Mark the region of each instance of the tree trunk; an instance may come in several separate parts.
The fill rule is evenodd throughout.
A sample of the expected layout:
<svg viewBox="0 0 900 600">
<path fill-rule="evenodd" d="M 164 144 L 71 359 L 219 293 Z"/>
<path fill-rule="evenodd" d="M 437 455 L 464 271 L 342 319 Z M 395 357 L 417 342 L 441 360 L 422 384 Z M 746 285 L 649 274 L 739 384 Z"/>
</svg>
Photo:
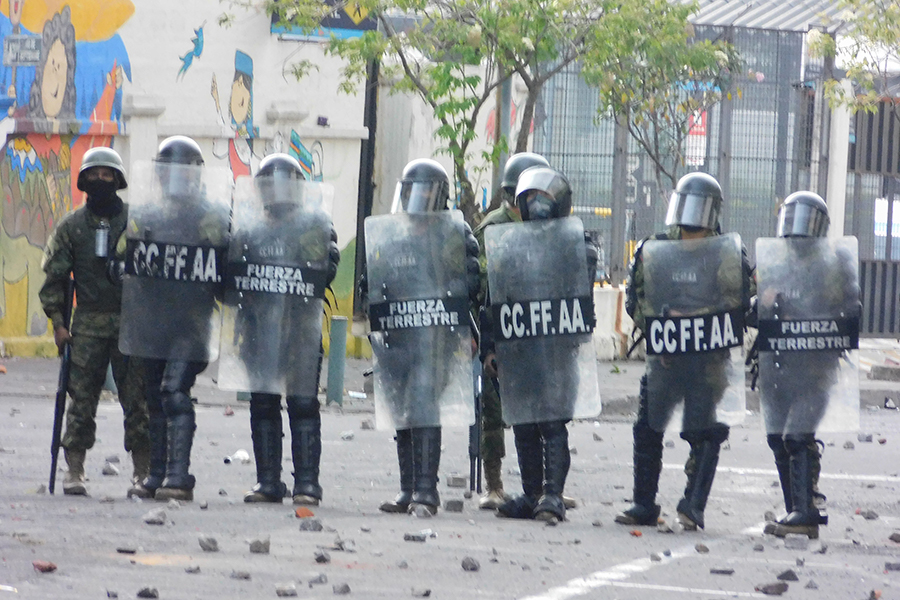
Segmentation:
<svg viewBox="0 0 900 600">
<path fill-rule="evenodd" d="M 465 165 L 462 161 L 454 160 L 454 168 L 459 196 L 459 201 L 458 208 L 462 212 L 467 223 L 474 228 L 480 221 L 480 212 L 476 206 L 473 187 L 466 172 Z"/>
<path fill-rule="evenodd" d="M 522 110 L 522 117 L 521 126 L 518 132 L 515 146 L 514 153 L 524 152 L 528 150 L 528 140 L 530 135 L 537 98 L 540 91 L 540 86 L 528 87 L 528 92 L 525 104 Z"/>
</svg>

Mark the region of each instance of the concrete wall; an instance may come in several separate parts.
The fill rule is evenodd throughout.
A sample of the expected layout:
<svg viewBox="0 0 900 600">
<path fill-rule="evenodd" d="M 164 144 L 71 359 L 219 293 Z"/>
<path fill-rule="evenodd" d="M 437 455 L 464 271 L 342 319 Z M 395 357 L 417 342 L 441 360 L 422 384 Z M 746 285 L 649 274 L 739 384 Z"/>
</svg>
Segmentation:
<svg viewBox="0 0 900 600">
<path fill-rule="evenodd" d="M 218 18 L 229 6 L 216 0 L 88 0 L 50 3 L 37 0 L 1 0 L 0 5 L 0 37 L 25 36 L 17 65 L 0 65 L 0 252 L 0 339 L 7 353 L 51 352 L 47 337 L 48 327 L 36 295 L 43 280 L 40 266 L 43 247 L 57 220 L 83 202 L 83 194 L 74 187 L 83 153 L 92 146 L 113 146 L 127 163 L 152 158 L 160 139 L 177 133 L 192 136 L 201 144 L 208 164 L 228 167 L 233 178 L 253 173 L 261 158 L 273 151 L 293 152 L 305 166 L 309 177 L 335 185 L 334 217 L 344 257 L 335 288 L 340 314 L 351 314 L 360 141 L 368 136 L 363 124 L 363 97 L 337 94 L 339 61 L 325 56 L 319 44 L 284 41 L 270 31 L 269 19 L 262 13 L 237 11 L 232 27 L 219 27 Z M 299 83 L 288 71 L 291 61 L 310 58 L 320 69 Z M 327 118 L 327 126 L 318 126 L 319 117 Z"/>
</svg>

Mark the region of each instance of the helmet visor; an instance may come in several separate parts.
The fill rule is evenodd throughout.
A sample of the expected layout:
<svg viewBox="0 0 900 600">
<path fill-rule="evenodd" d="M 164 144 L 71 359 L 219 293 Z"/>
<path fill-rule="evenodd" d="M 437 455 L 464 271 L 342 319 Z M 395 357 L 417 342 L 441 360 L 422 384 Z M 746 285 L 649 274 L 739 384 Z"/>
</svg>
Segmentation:
<svg viewBox="0 0 900 600">
<path fill-rule="evenodd" d="M 718 222 L 721 203 L 721 198 L 712 195 L 682 194 L 675 191 L 670 198 L 665 222 L 667 226 L 677 225 L 681 226 L 696 227 L 712 230 L 716 229 Z"/>
<path fill-rule="evenodd" d="M 264 206 L 287 205 L 301 205 L 303 200 L 302 187 L 303 181 L 297 178 L 290 177 L 288 173 L 277 171 L 271 174 L 255 177 L 255 183 L 261 199 Z"/>
<path fill-rule="evenodd" d="M 555 199 L 548 194 L 540 190 L 530 190 L 519 197 L 520 209 L 524 220 L 546 220 L 556 217 L 557 203 Z"/>
<path fill-rule="evenodd" d="M 447 191 L 443 182 L 437 181 L 400 181 L 396 188 L 391 213 L 417 213 L 432 212 L 445 209 L 447 202 Z"/>
<path fill-rule="evenodd" d="M 187 165 L 175 163 L 156 162 L 156 171 L 161 193 L 163 198 L 182 202 L 200 198 L 203 191 L 203 167 L 199 165 Z"/>
<path fill-rule="evenodd" d="M 830 221 L 829 217 L 816 207 L 800 203 L 793 203 L 783 207 L 779 214 L 777 237 L 824 237 L 827 232 Z"/>
</svg>

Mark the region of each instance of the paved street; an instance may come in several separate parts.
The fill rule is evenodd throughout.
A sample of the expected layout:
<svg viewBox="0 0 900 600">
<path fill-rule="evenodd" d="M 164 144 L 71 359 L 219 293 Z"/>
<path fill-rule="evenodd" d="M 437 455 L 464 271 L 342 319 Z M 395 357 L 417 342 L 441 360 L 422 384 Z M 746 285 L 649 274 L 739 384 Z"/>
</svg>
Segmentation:
<svg viewBox="0 0 900 600">
<path fill-rule="evenodd" d="M 600 420 L 574 423 L 569 432 L 574 455 L 566 491 L 582 504 L 559 526 L 500 520 L 447 484 L 453 474 L 468 475 L 467 431 L 445 429 L 440 490 L 443 500 L 464 499 L 462 514 L 442 511 L 432 519 L 380 514 L 377 505 L 397 493 L 396 455 L 390 432 L 362 429 L 363 421 L 373 418 L 370 399 L 346 398 L 344 408 L 328 407 L 323 414 L 322 506 L 312 510 L 325 528 L 320 532 L 302 531 L 292 505 L 244 505 L 242 495 L 254 482 L 254 466 L 222 460 L 242 448 L 251 454 L 248 405 L 216 389 L 208 376 L 195 389 L 200 403 L 192 469 L 198 479 L 194 502 L 178 507 L 125 500 L 131 466 L 122 446 L 121 408 L 107 398 L 98 409 L 98 443 L 88 456 L 89 499 L 46 494 L 56 361 L 34 359 L 6 359 L 7 374 L 0 376 L 0 490 L 0 596 L 31 598 L 134 598 L 142 587 L 156 588 L 161 599 L 275 598 L 277 585 L 294 583 L 301 598 L 333 598 L 335 587 L 345 583 L 356 598 L 405 598 L 430 591 L 430 598 L 513 598 L 696 599 L 765 597 L 754 590 L 790 568 L 797 576 L 783 597 L 864 600 L 876 589 L 883 599 L 900 599 L 900 571 L 888 571 L 886 563 L 900 563 L 900 544 L 889 539 L 900 527 L 900 412 L 879 408 L 873 399 L 861 412 L 862 434 L 872 434 L 872 442 L 859 441 L 857 433 L 827 434 L 821 487 L 827 495 L 831 523 L 807 549 L 786 549 L 784 542 L 761 534 L 765 511 L 779 511 L 780 489 L 757 411 L 751 411 L 744 425 L 732 430 L 729 447 L 724 452 L 706 513 L 707 531 L 664 534 L 648 527 L 633 531 L 612 521 L 631 495 L 631 411 L 642 363 L 601 364 L 601 389 L 609 407 Z M 659 497 L 668 523 L 674 524 L 674 507 L 683 489 L 687 443 L 669 434 Z M 504 472 L 508 491 L 519 490 L 512 434 L 508 432 Z M 362 392 L 365 361 L 349 361 L 346 389 Z M 165 525 L 145 525 L 143 515 L 162 507 L 166 512 Z M 251 554 L 249 540 L 269 537 L 270 554 Z M 202 534 L 217 538 L 219 552 L 204 552 L 197 541 Z M 890 384 L 869 382 L 871 398 L 895 393 Z M 51 574 L 36 573 L 31 564 L 36 560 L 52 561 L 59 568 Z M 119 476 L 103 476 L 104 459 L 118 456 Z M 477 572 L 464 572 L 460 562 L 471 556 L 481 565 Z M 404 534 L 426 531 L 426 542 L 404 541 Z M 331 563 L 317 564 L 313 554 L 324 547 Z M 710 569 L 734 569 L 733 575 L 713 574 Z M 284 481 L 289 481 L 290 463 L 286 452 Z M 321 574 L 328 582 L 309 585 Z"/>
</svg>

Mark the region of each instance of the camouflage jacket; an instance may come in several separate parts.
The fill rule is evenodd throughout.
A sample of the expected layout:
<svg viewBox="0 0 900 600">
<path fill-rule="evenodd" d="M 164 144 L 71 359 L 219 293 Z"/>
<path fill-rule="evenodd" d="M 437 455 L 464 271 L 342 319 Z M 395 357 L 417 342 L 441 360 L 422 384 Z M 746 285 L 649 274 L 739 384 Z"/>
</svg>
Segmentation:
<svg viewBox="0 0 900 600">
<path fill-rule="evenodd" d="M 632 258 L 626 283 L 626 311 L 634 321 L 635 327 L 643 331 L 645 327 L 645 316 L 650 312 L 644 293 L 645 283 L 643 270 L 642 247 L 644 242 L 648 240 L 682 240 L 682 228 L 678 226 L 671 226 L 664 232 L 657 233 L 641 241 L 638 245 Z M 746 249 L 742 245 L 742 271 L 741 275 L 742 303 L 745 313 L 749 311 L 751 306 L 750 300 L 756 293 L 756 282 L 755 267 L 751 265 Z M 720 281 L 736 276 L 734 269 L 728 269 L 724 263 L 720 266 L 718 277 Z M 718 235 L 710 230 L 709 235 Z"/>
<path fill-rule="evenodd" d="M 115 241 L 124 229 L 128 214 L 128 204 L 123 204 L 123 211 L 110 219 L 101 218 L 83 206 L 65 216 L 56 227 L 46 245 L 42 265 L 46 278 L 39 294 L 43 309 L 52 322 L 54 328 L 65 325 L 63 318 L 69 274 L 74 277 L 77 300 L 71 330 L 75 333 L 107 338 L 118 338 L 121 298 L 121 287 L 111 282 L 107 275 L 107 259 L 97 257 L 95 253 L 96 233 L 103 221 L 109 222 L 109 233 L 107 243 L 107 255 L 111 257 L 114 252 Z"/>
<path fill-rule="evenodd" d="M 480 291 L 478 295 L 474 312 L 477 319 L 477 314 L 478 308 L 484 304 L 486 292 L 488 288 L 487 263 L 484 239 L 485 235 L 484 231 L 489 225 L 517 222 L 522 222 L 522 217 L 505 202 L 500 207 L 488 213 L 478 226 L 473 231 L 475 237 L 479 245 L 479 256 L 478 256 L 480 280 Z"/>
</svg>

